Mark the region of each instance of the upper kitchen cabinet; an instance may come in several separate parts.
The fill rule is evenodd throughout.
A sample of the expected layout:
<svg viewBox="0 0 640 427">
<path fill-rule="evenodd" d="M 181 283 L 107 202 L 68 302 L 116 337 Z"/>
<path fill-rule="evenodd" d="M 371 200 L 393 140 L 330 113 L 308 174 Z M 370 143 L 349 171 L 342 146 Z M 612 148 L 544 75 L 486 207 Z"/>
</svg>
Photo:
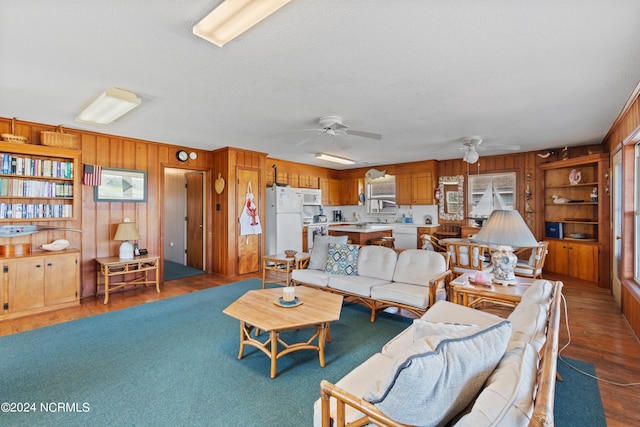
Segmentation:
<svg viewBox="0 0 640 427">
<path fill-rule="evenodd" d="M 434 184 L 434 177 L 432 172 L 417 172 L 419 173 L 399 174 L 396 178 L 397 189 L 396 198 L 397 205 L 429 205 L 434 203 L 433 195 L 435 187 Z"/>
<path fill-rule="evenodd" d="M 336 179 L 324 178 L 319 178 L 319 185 L 322 192 L 322 204 L 325 206 L 336 206 L 341 205 L 341 200 L 340 196 L 341 192 L 341 184 L 340 180 Z"/>
</svg>

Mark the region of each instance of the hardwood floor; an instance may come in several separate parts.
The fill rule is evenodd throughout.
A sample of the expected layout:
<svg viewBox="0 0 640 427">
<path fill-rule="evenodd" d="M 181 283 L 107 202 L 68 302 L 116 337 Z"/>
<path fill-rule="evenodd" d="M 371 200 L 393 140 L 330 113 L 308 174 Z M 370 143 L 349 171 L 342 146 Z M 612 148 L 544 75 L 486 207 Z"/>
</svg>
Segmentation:
<svg viewBox="0 0 640 427">
<path fill-rule="evenodd" d="M 566 299 L 571 340 L 570 344 L 560 355 L 593 363 L 600 379 L 623 384 L 640 382 L 640 343 L 621 314 L 609 292 L 564 279 L 564 294 Z M 162 292 L 158 295 L 153 287 L 141 288 L 110 294 L 110 303 L 104 306 L 102 298 L 86 298 L 80 306 L 22 318 L 0 321 L 0 336 L 17 333 L 45 326 L 112 311 L 176 296 L 249 278 L 261 278 L 261 273 L 231 278 L 213 274 L 196 276 L 167 282 L 161 285 Z M 640 400 L 640 386 L 620 386 L 599 381 L 608 427 L 640 425 L 640 413 L 637 409 L 637 405 Z M 561 348 L 568 342 L 568 334 L 564 316 L 560 339 Z M 548 274 L 546 278 L 556 280 L 561 278 Z"/>
</svg>

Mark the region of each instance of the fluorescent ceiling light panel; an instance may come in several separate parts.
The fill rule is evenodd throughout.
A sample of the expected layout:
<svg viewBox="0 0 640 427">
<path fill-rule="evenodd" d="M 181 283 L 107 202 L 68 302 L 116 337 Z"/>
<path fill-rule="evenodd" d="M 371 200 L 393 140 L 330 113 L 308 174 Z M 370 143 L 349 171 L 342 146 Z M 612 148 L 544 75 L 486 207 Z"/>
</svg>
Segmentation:
<svg viewBox="0 0 640 427">
<path fill-rule="evenodd" d="M 346 165 L 351 165 L 355 164 L 355 161 L 349 159 L 331 155 L 322 153 L 316 153 L 315 158 L 328 161 Z"/>
<path fill-rule="evenodd" d="M 291 0 L 226 0 L 193 27 L 193 33 L 198 36 L 222 48 L 227 43 L 254 26 L 289 2 Z"/>
<path fill-rule="evenodd" d="M 76 119 L 77 121 L 100 125 L 107 125 L 130 111 L 141 104 L 141 100 L 134 93 L 124 90 L 116 88 L 109 88 L 80 113 Z"/>
</svg>

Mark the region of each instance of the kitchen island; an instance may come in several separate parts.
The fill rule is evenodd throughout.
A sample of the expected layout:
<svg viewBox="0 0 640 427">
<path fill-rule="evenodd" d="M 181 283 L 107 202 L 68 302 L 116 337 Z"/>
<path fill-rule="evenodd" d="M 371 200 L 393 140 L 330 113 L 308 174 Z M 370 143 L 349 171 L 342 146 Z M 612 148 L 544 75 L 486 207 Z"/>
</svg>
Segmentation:
<svg viewBox="0 0 640 427">
<path fill-rule="evenodd" d="M 365 226 L 349 225 L 342 226 L 330 226 L 328 229 L 328 234 L 334 236 L 348 236 L 348 241 L 353 244 L 366 245 L 368 240 L 385 237 L 391 237 L 392 235 L 393 226 L 389 225 L 369 225 Z"/>
</svg>

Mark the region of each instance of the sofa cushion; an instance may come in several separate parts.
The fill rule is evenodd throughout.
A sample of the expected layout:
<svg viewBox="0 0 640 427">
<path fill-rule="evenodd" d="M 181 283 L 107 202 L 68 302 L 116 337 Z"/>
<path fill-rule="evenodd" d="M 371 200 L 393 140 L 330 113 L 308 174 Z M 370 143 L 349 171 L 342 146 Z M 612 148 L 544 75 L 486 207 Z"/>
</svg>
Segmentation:
<svg viewBox="0 0 640 427">
<path fill-rule="evenodd" d="M 349 236 L 322 236 L 316 235 L 314 239 L 314 243 L 311 251 L 309 263 L 307 267 L 308 269 L 319 270 L 324 270 L 326 266 L 328 253 L 328 244 L 330 243 L 346 244 Z"/>
<path fill-rule="evenodd" d="M 392 249 L 387 247 L 372 245 L 360 247 L 358 262 L 358 275 L 384 280 L 388 282 L 392 280 L 398 257 L 397 253 Z"/>
<path fill-rule="evenodd" d="M 437 301 L 420 319 L 433 322 L 454 323 L 481 325 L 486 326 L 496 324 L 504 320 L 504 319 L 496 315 L 447 301 Z"/>
<path fill-rule="evenodd" d="M 409 249 L 402 252 L 398 257 L 393 276 L 393 281 L 425 286 L 429 286 L 429 281 L 447 270 L 446 260 L 440 253 L 416 249 Z"/>
<path fill-rule="evenodd" d="M 538 352 L 541 350 L 546 340 L 547 313 L 547 309 L 544 305 L 534 303 L 526 300 L 520 302 L 508 317 L 512 324 L 512 341 L 519 341 L 526 342 L 534 346 Z"/>
<path fill-rule="evenodd" d="M 328 288 L 351 293 L 366 297 L 370 297 L 373 289 L 378 286 L 388 284 L 389 282 L 382 279 L 377 279 L 361 276 L 330 275 L 328 283 Z"/>
<path fill-rule="evenodd" d="M 362 396 L 375 379 L 373 373 L 382 372 L 389 368 L 394 360 L 392 357 L 386 356 L 380 353 L 376 353 L 364 362 L 352 370 L 334 385 L 356 396 Z M 361 412 L 354 408 L 346 404 L 345 411 L 345 418 L 347 423 L 353 421 L 361 416 Z M 313 423 L 314 427 L 321 427 L 321 402 L 319 398 L 314 404 L 314 412 Z M 334 420 L 336 416 L 336 403 L 334 398 L 330 398 L 330 414 Z"/>
<path fill-rule="evenodd" d="M 293 281 L 300 282 L 320 287 L 326 287 L 328 284 L 330 275 L 329 274 L 319 270 L 301 269 L 294 269 L 291 276 Z"/>
<path fill-rule="evenodd" d="M 497 366 L 486 381 L 482 390 L 476 399 L 469 413 L 460 418 L 455 425 L 461 427 L 494 426 L 498 425 L 513 426 L 527 426 L 533 414 L 535 389 L 536 385 L 539 359 L 538 353 L 531 345 L 521 342 L 519 345 L 506 352 Z"/>
<path fill-rule="evenodd" d="M 359 246 L 355 245 L 330 243 L 328 245 L 328 252 L 327 263 L 325 268 L 325 272 L 338 275 L 354 276 L 358 274 L 358 262 Z"/>
<path fill-rule="evenodd" d="M 476 395 L 503 355 L 511 332 L 510 321 L 504 320 L 498 324 L 489 326 L 476 326 L 450 332 L 445 335 L 439 335 L 428 337 L 412 346 L 404 353 L 395 357 L 393 365 L 383 373 L 381 379 L 368 389 L 363 398 L 372 403 L 381 411 L 398 422 L 413 425 L 439 425 L 445 423 L 463 409 Z"/>
<path fill-rule="evenodd" d="M 404 304 L 423 309 L 426 309 L 429 305 L 429 294 L 430 288 L 425 286 L 398 282 L 393 282 L 388 284 L 371 288 L 371 297 L 377 300 L 381 300 Z M 446 292 L 444 288 L 439 288 L 436 293 L 436 299 L 446 299 Z"/>
<path fill-rule="evenodd" d="M 385 344 L 382 349 L 381 353 L 391 357 L 399 355 L 412 345 L 430 335 L 441 335 L 445 334 L 445 330 L 450 331 L 449 325 L 458 325 L 454 323 L 441 323 L 424 321 L 421 319 L 414 319 L 414 320 L 411 326 L 405 329 Z M 460 325 L 461 327 L 478 326 L 476 325 Z"/>
<path fill-rule="evenodd" d="M 521 302 L 529 302 L 538 304 L 542 304 L 547 310 L 551 301 L 554 284 L 547 280 L 535 280 L 531 286 L 522 294 Z"/>
</svg>

